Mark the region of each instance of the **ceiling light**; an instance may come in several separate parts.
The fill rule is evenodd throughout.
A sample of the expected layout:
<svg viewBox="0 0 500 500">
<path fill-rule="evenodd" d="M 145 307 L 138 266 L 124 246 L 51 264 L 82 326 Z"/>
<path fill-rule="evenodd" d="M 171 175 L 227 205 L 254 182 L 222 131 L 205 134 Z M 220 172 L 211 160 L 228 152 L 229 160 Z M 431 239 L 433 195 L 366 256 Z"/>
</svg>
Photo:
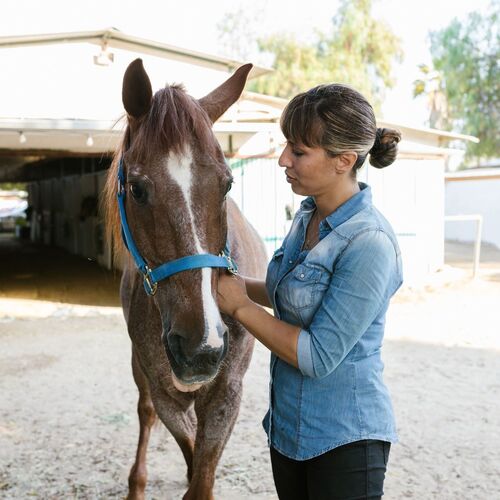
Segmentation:
<svg viewBox="0 0 500 500">
<path fill-rule="evenodd" d="M 109 66 L 114 60 L 114 55 L 113 53 L 108 51 L 107 47 L 107 43 L 103 43 L 101 47 L 101 50 L 99 54 L 94 56 L 93 57 L 94 64 L 101 66 Z"/>
</svg>

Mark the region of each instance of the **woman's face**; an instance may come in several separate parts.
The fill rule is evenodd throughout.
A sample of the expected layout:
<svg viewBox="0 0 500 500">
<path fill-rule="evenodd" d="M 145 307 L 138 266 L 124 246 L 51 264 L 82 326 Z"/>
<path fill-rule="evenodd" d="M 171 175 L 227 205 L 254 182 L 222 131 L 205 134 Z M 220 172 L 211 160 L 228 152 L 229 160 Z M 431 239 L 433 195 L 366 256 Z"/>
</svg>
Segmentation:
<svg viewBox="0 0 500 500">
<path fill-rule="evenodd" d="M 286 180 L 290 183 L 294 193 L 305 196 L 317 196 L 322 194 L 331 190 L 338 180 L 339 176 L 336 171 L 335 166 L 338 158 L 329 156 L 323 148 L 319 147 L 307 147 L 302 144 L 292 143 L 288 141 L 278 161 L 279 166 L 285 168 Z"/>
</svg>

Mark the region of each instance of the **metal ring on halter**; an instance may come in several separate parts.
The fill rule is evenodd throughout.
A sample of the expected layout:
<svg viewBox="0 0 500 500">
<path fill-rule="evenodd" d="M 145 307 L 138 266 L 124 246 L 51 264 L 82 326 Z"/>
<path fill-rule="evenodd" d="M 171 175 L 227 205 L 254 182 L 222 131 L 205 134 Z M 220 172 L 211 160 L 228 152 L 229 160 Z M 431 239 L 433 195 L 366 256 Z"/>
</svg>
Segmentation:
<svg viewBox="0 0 500 500">
<path fill-rule="evenodd" d="M 152 281 L 151 270 L 150 268 L 146 266 L 146 271 L 143 275 L 144 281 L 144 287 L 148 295 L 153 295 L 155 294 L 157 290 L 158 284 L 157 282 Z"/>
<path fill-rule="evenodd" d="M 238 274 L 238 270 L 237 266 L 233 261 L 230 255 L 226 254 L 224 250 L 218 255 L 225 258 L 228 263 L 227 271 L 233 275 L 237 275 Z"/>
</svg>

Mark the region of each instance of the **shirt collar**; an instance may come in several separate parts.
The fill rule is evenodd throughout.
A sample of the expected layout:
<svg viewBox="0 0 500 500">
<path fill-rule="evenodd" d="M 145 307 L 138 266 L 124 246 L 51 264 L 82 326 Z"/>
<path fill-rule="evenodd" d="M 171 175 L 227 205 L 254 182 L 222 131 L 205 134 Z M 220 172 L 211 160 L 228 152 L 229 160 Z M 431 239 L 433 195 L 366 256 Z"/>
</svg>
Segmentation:
<svg viewBox="0 0 500 500">
<path fill-rule="evenodd" d="M 372 204 L 372 199 L 371 188 L 366 183 L 358 182 L 360 191 L 351 197 L 328 216 L 324 219 L 332 229 L 340 225 L 365 208 Z M 309 197 L 301 202 L 301 210 L 305 212 L 311 212 L 316 206 L 313 197 Z"/>
</svg>

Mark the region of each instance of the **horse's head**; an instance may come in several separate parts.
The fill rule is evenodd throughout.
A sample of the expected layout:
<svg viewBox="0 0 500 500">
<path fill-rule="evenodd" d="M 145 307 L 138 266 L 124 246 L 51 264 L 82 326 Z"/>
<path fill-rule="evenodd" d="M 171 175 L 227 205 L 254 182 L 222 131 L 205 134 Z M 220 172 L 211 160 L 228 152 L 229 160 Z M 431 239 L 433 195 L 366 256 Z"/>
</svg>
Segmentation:
<svg viewBox="0 0 500 500">
<path fill-rule="evenodd" d="M 190 97 L 180 86 L 168 86 L 153 95 L 151 85 L 141 60 L 137 59 L 130 64 L 124 76 L 122 99 L 129 118 L 121 153 L 126 193 L 125 205 L 126 217 L 136 246 L 150 268 L 187 256 L 206 253 L 218 255 L 225 248 L 227 232 L 225 197 L 231 186 L 232 177 L 220 147 L 212 131 L 212 125 L 241 95 L 251 65 L 244 65 L 222 85 L 200 100 Z M 159 283 L 156 294 L 148 300 L 154 300 L 162 321 L 162 341 L 173 371 L 175 384 L 181 390 L 194 390 L 215 376 L 228 348 L 228 330 L 220 315 L 216 300 L 217 272 L 209 267 L 180 272 Z"/>
</svg>

